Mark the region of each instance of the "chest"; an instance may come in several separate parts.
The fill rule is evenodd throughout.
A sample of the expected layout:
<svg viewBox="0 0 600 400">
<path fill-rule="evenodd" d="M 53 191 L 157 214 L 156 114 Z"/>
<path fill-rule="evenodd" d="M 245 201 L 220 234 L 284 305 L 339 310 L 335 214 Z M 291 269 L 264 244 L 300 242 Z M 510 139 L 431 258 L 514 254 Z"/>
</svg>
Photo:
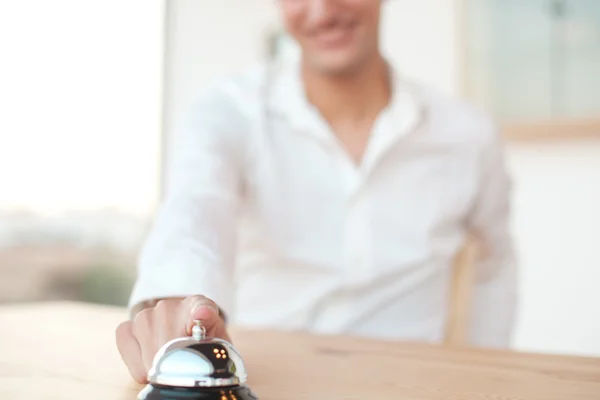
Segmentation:
<svg viewBox="0 0 600 400">
<path fill-rule="evenodd" d="M 345 152 L 350 162 L 358 166 L 360 165 L 364 155 L 367 150 L 374 128 L 375 120 L 369 120 L 362 122 L 339 123 L 327 126 L 327 130 L 332 139 L 338 144 L 339 150 Z"/>
<path fill-rule="evenodd" d="M 265 135 L 255 147 L 255 161 L 248 171 L 247 201 L 254 218 L 260 224 L 262 232 L 276 244 L 296 243 L 299 247 L 303 243 L 310 247 L 328 246 L 335 247 L 348 230 L 368 230 L 385 242 L 403 238 L 413 241 L 423 240 L 433 234 L 462 224 L 476 195 L 478 175 L 476 154 L 468 146 L 407 137 L 391 143 L 375 157 L 367 156 L 372 162 L 363 168 L 349 159 L 335 142 L 296 130 L 280 126 L 270 135 Z"/>
</svg>

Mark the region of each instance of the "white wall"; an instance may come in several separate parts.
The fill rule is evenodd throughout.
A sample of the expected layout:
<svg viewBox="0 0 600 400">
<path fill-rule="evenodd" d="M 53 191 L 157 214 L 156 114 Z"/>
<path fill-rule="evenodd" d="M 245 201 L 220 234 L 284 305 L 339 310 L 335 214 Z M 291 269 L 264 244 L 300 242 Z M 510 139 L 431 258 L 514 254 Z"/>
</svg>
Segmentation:
<svg viewBox="0 0 600 400">
<path fill-rule="evenodd" d="M 514 205 L 514 231 L 521 260 L 522 304 L 515 340 L 516 346 L 521 349 L 550 352 L 600 355 L 600 141 L 563 142 L 527 145 L 509 145 L 509 164 L 515 186 Z"/>
<path fill-rule="evenodd" d="M 403 73 L 431 85 L 448 94 L 458 95 L 460 91 L 460 80 L 459 69 L 462 56 L 458 50 L 458 36 L 459 28 L 457 24 L 460 19 L 458 15 L 458 0 L 388 0 L 383 16 L 383 49 L 388 57 Z"/>
<path fill-rule="evenodd" d="M 168 23 L 170 28 L 167 34 L 167 46 L 169 54 L 167 61 L 166 113 L 165 118 L 167 132 L 173 130 L 173 124 L 202 88 L 213 80 L 235 73 L 260 60 L 266 52 L 266 38 L 276 20 L 276 2 L 271 0 L 167 0 L 169 18 Z"/>
<path fill-rule="evenodd" d="M 600 355 L 600 289 L 600 251 L 594 251 L 600 238 L 600 142 L 586 143 L 563 143 L 552 145 L 510 145 L 509 150 L 509 165 L 515 181 L 514 229 L 522 267 L 522 305 L 515 340 L 516 347 L 523 350 Z M 217 77 L 225 76 L 261 59 L 266 52 L 266 33 L 278 26 L 276 0 L 169 0 L 172 14 L 169 44 L 167 100 L 167 134 L 175 121 L 201 87 Z M 449 94 L 460 95 L 460 48 L 458 38 L 456 0 L 394 0 L 387 3 L 384 17 L 383 50 L 406 74 L 428 83 Z"/>
</svg>

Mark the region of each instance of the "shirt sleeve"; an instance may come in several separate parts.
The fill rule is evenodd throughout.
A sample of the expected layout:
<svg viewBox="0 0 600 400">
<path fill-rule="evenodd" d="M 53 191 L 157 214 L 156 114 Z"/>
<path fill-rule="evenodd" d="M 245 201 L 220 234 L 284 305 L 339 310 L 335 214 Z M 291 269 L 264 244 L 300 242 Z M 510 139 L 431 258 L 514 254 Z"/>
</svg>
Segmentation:
<svg viewBox="0 0 600 400">
<path fill-rule="evenodd" d="M 240 169 L 243 156 L 242 121 L 232 102 L 224 96 L 211 92 L 200 99 L 190 111 L 188 116 L 169 140 L 170 154 L 165 174 L 163 197 L 138 259 L 137 276 L 129 302 L 130 312 L 141 303 L 161 298 L 180 297 L 191 295 L 204 295 L 214 301 L 227 315 L 232 309 L 232 272 L 235 260 L 236 240 L 236 219 L 241 190 Z"/>
<path fill-rule="evenodd" d="M 503 146 L 498 137 L 495 137 L 482 153 L 482 171 L 480 191 L 472 214 L 469 221 L 471 230 L 478 242 L 478 258 L 475 266 L 473 294 L 471 303 L 470 322 L 468 331 L 470 344 L 477 346 L 503 348 L 510 347 L 517 304 L 517 264 L 510 229 L 510 213 L 511 179 L 506 169 Z"/>
</svg>

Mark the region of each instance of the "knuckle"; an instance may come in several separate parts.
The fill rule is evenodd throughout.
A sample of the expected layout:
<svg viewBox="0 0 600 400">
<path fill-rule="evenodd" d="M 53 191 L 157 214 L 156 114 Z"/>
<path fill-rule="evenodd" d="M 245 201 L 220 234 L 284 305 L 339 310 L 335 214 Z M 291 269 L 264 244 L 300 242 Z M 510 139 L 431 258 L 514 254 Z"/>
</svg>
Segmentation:
<svg viewBox="0 0 600 400">
<path fill-rule="evenodd" d="M 149 308 L 142 310 L 135 315 L 133 322 L 133 329 L 134 331 L 143 327 L 144 328 L 148 327 L 151 323 L 151 321 L 153 318 L 154 310 L 150 308 Z"/>
<path fill-rule="evenodd" d="M 119 344 L 125 341 L 128 337 L 128 336 L 132 335 L 132 325 L 131 321 L 126 321 L 121 323 L 120 323 L 115 330 L 115 335 L 117 343 L 118 344 Z"/>
<path fill-rule="evenodd" d="M 120 338 L 128 334 L 131 328 L 131 321 L 125 321 L 121 323 L 120 323 L 115 330 L 115 334 L 117 338 Z"/>
<path fill-rule="evenodd" d="M 157 311 L 162 312 L 166 311 L 172 307 L 172 302 L 171 300 L 161 299 L 156 303 L 155 308 Z"/>
<path fill-rule="evenodd" d="M 155 317 L 152 322 L 158 331 L 162 331 L 167 324 L 173 319 L 175 314 L 172 308 L 163 308 L 156 311 Z"/>
</svg>

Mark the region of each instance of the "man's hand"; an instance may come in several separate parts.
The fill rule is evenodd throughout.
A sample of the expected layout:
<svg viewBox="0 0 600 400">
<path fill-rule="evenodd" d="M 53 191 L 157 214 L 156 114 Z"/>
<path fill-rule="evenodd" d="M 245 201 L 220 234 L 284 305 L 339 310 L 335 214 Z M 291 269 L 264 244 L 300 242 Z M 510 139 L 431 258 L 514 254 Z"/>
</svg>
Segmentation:
<svg viewBox="0 0 600 400">
<path fill-rule="evenodd" d="M 211 300 L 203 296 L 191 296 L 184 299 L 170 299 L 160 300 L 155 307 L 143 309 L 134 317 L 133 321 L 127 321 L 120 324 L 116 330 L 116 339 L 118 349 L 133 378 L 140 383 L 147 383 L 147 373 L 151 367 L 155 355 L 164 344 L 173 339 L 192 335 L 193 320 L 202 320 L 207 336 L 220 338 L 230 341 L 223 319 L 220 317 L 217 305 Z"/>
</svg>

